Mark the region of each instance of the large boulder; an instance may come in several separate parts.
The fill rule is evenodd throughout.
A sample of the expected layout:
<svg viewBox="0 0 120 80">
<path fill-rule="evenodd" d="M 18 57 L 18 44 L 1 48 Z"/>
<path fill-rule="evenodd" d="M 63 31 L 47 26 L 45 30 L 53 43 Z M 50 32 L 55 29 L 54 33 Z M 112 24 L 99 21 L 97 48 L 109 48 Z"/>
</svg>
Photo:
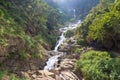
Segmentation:
<svg viewBox="0 0 120 80">
<path fill-rule="evenodd" d="M 76 60 L 77 59 L 63 59 L 60 64 L 60 66 L 62 70 L 69 69 L 69 70 L 74 68 L 74 67 Z"/>
<path fill-rule="evenodd" d="M 73 72 L 69 71 L 62 71 L 60 75 L 60 76 L 62 79 L 63 80 L 80 80 Z"/>
</svg>

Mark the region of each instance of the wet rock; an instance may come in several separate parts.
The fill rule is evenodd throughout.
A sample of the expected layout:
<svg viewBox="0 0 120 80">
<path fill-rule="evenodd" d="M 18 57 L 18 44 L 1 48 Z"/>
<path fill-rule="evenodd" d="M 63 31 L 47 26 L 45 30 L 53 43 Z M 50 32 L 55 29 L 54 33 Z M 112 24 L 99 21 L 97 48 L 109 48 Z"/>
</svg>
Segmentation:
<svg viewBox="0 0 120 80">
<path fill-rule="evenodd" d="M 64 43 L 64 44 L 60 46 L 59 51 L 62 52 L 71 53 L 72 50 L 76 48 L 81 48 L 82 46 L 81 45 L 71 44 Z"/>
<path fill-rule="evenodd" d="M 55 56 L 56 55 L 63 54 L 63 52 L 57 52 L 53 50 L 54 51 L 50 51 L 47 53 L 51 55 L 49 56 Z"/>
<path fill-rule="evenodd" d="M 59 51 L 62 52 L 68 52 L 69 48 L 70 50 L 70 45 L 66 43 L 64 43 L 64 44 L 60 46 Z"/>
<path fill-rule="evenodd" d="M 69 38 L 67 43 L 69 44 L 73 44 L 77 41 L 73 38 L 75 37 L 70 37 L 72 38 Z"/>
</svg>

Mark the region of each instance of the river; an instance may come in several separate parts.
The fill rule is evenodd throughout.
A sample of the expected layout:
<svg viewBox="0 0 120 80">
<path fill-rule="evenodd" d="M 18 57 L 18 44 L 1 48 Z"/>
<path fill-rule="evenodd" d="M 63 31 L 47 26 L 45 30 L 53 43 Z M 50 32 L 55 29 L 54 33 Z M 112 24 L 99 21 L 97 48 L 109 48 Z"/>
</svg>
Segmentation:
<svg viewBox="0 0 120 80">
<path fill-rule="evenodd" d="M 58 63 L 58 58 L 62 56 L 64 52 L 59 52 L 58 50 L 61 44 L 63 44 L 66 39 L 64 35 L 68 30 L 72 30 L 76 28 L 77 28 L 77 26 L 82 22 L 79 20 L 73 23 L 70 23 L 66 26 L 68 27 L 60 28 L 59 30 L 61 33 L 58 40 L 57 39 L 56 45 L 54 49 L 54 50 L 51 51 L 51 53 L 55 53 L 54 56 L 51 56 L 46 63 L 46 67 L 45 65 L 44 70 L 50 70 L 54 68 L 54 65 L 57 61 Z"/>
</svg>

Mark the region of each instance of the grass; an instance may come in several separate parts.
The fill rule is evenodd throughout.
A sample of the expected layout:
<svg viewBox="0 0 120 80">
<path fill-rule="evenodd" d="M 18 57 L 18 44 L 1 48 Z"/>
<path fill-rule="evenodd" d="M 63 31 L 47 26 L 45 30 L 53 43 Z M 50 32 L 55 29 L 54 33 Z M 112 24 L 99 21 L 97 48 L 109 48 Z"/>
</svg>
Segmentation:
<svg viewBox="0 0 120 80">
<path fill-rule="evenodd" d="M 2 77 L 8 73 L 7 69 L 6 71 L 0 71 L 0 80 L 2 79 Z"/>
</svg>

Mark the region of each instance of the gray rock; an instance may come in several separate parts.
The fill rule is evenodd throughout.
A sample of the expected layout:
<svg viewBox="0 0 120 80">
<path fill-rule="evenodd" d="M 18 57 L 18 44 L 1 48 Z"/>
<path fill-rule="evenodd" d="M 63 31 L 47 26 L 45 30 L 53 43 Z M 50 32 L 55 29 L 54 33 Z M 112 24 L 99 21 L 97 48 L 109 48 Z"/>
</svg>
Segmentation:
<svg viewBox="0 0 120 80">
<path fill-rule="evenodd" d="M 63 79 L 64 80 L 79 80 L 79 79 L 73 72 L 69 71 L 62 71 L 61 74 L 60 78 L 61 76 Z"/>
</svg>

